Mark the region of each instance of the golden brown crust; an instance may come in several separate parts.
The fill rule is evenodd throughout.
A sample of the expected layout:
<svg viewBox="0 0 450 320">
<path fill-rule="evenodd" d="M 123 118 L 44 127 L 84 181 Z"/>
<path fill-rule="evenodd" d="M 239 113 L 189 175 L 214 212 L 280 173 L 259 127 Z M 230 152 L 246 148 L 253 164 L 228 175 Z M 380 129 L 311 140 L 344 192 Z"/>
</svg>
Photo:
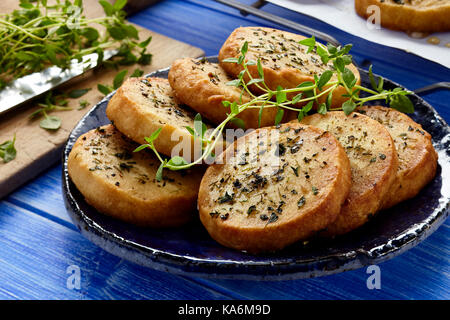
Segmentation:
<svg viewBox="0 0 450 320">
<path fill-rule="evenodd" d="M 225 246 L 254 253 L 278 250 L 297 241 L 308 238 L 334 221 L 338 215 L 350 188 L 351 178 L 349 162 L 344 150 L 332 135 L 317 128 L 297 123 L 290 123 L 279 126 L 259 129 L 239 139 L 221 155 L 228 160 L 223 164 L 214 164 L 208 168 L 201 182 L 198 202 L 201 221 L 212 237 Z"/>
<path fill-rule="evenodd" d="M 349 195 L 344 204 L 341 212 L 335 222 L 329 225 L 325 234 L 330 235 L 337 235 L 346 233 L 364 224 L 368 218 L 379 210 L 394 181 L 398 165 L 397 155 L 393 141 L 388 131 L 376 121 L 358 113 L 353 113 L 347 116 L 341 111 L 329 112 L 325 115 L 315 114 L 304 118 L 301 123 L 319 127 L 324 130 L 328 130 L 335 136 L 345 149 L 349 158 L 352 172 L 352 185 Z"/>
<path fill-rule="evenodd" d="M 361 112 L 384 125 L 391 135 L 395 144 L 399 160 L 399 164 L 395 180 L 388 193 L 385 198 L 383 206 L 384 209 L 391 207 L 403 201 L 411 198 L 417 195 L 422 188 L 432 180 L 436 173 L 438 156 L 432 144 L 431 137 L 422 127 L 405 114 L 393 109 L 380 106 L 366 107 L 357 108 Z"/>
<path fill-rule="evenodd" d="M 395 30 L 426 32 L 442 32 L 450 30 L 450 1 L 446 0 L 402 0 L 403 4 L 399 4 L 391 0 L 355 0 L 355 10 L 362 18 L 367 18 L 372 14 L 367 11 L 368 6 L 377 5 L 380 9 L 381 26 Z"/>
<path fill-rule="evenodd" d="M 73 147 L 68 159 L 68 172 L 71 179 L 85 198 L 87 202 L 101 212 L 105 214 L 132 224 L 155 227 L 179 226 L 190 220 L 194 215 L 196 208 L 197 193 L 204 169 L 196 168 L 184 176 L 179 172 L 166 171 L 161 182 L 155 181 L 155 175 L 160 163 L 153 154 L 143 151 L 134 154 L 133 149 L 137 146 L 120 133 L 111 124 L 88 132 L 79 137 Z"/>
<path fill-rule="evenodd" d="M 188 161 L 192 161 L 194 155 L 193 140 L 192 135 L 184 128 L 187 126 L 193 127 L 194 119 L 195 114 L 180 104 L 174 95 L 167 79 L 157 78 L 130 78 L 126 80 L 113 96 L 109 102 L 106 110 L 107 117 L 113 122 L 117 129 L 131 139 L 142 144 L 146 143 L 144 138 L 151 136 L 152 133 L 161 128 L 161 132 L 158 137 L 154 142 L 155 148 L 160 152 L 168 156 L 172 156 L 173 149 L 182 142 L 186 143 L 190 146 L 191 154 L 185 156 L 182 151 L 179 155 L 184 156 Z"/>
<path fill-rule="evenodd" d="M 215 124 L 219 124 L 226 119 L 230 109 L 223 106 L 222 101 L 236 102 L 240 104 L 248 102 L 252 99 L 247 93 L 241 94 L 241 89 L 225 84 L 232 80 L 221 67 L 217 64 L 206 61 L 206 59 L 198 60 L 190 58 L 185 58 L 174 61 L 169 72 L 168 79 L 178 99 L 200 113 Z M 246 129 L 253 128 L 258 128 L 259 109 L 246 109 L 236 117 L 244 121 Z M 273 125 L 275 120 L 275 116 L 277 111 L 275 108 L 265 108 L 261 118 L 261 127 Z"/>
<path fill-rule="evenodd" d="M 279 85 L 283 88 L 294 88 L 301 83 L 308 81 L 314 82 L 314 74 L 320 75 L 326 70 L 330 69 L 332 65 L 324 65 L 321 60 L 320 56 L 315 53 L 306 53 L 307 47 L 297 43 L 305 38 L 303 36 L 275 29 L 258 27 L 241 27 L 234 30 L 224 43 L 219 53 L 219 58 L 220 64 L 224 70 L 232 76 L 236 78 L 242 69 L 242 66 L 235 63 L 222 62 L 226 58 L 237 58 L 240 54 L 240 49 L 246 40 L 248 43 L 248 51 L 246 55 L 247 60 L 256 60 L 260 59 L 263 67 L 265 81 L 270 89 L 275 90 Z M 343 87 L 338 87 L 333 94 L 333 98 L 331 102 L 333 107 L 341 107 L 342 103 L 348 99 L 341 95 L 347 93 Z M 347 66 L 355 75 L 357 79 L 357 84 L 360 84 L 360 76 L 356 67 L 352 64 Z M 249 66 L 249 70 L 253 78 L 259 78 L 258 72 L 256 66 Z M 255 86 L 251 86 L 252 90 L 258 93 L 262 93 Z M 326 95 L 319 97 L 319 102 L 325 102 Z"/>
</svg>

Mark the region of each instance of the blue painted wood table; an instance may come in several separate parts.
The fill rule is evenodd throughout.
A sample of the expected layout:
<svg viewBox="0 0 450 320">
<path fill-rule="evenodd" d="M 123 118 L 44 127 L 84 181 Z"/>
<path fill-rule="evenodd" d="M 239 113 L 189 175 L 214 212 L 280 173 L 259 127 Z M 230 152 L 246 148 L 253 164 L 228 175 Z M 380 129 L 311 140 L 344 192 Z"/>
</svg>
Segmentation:
<svg viewBox="0 0 450 320">
<path fill-rule="evenodd" d="M 86 240 L 78 231 L 68 217 L 63 203 L 61 191 L 61 165 L 55 162 L 55 166 L 36 179 L 0 201 L 0 299 L 7 299 L 450 299 L 450 264 L 449 255 L 450 221 L 446 222 L 433 234 L 418 246 L 395 258 L 379 265 L 381 272 L 381 288 L 370 290 L 366 284 L 369 275 L 365 268 L 321 278 L 291 281 L 271 282 L 203 279 L 173 275 L 145 268 L 115 257 Z M 243 17 L 235 10 L 211 1 L 190 0 L 186 1 L 167 0 L 154 5 L 131 17 L 131 21 L 157 32 L 202 48 L 209 55 L 216 55 L 223 42 L 233 29 L 239 26 L 257 25 L 284 28 L 251 16 Z M 366 65 L 368 60 L 373 64 L 375 72 L 413 89 L 437 82 L 450 80 L 450 70 L 439 65 L 401 51 L 374 44 L 353 36 L 312 18 L 268 4 L 264 10 L 331 34 L 342 43 L 354 43 L 353 54 L 357 64 Z M 450 122 L 450 91 L 435 91 L 424 98 L 435 107 L 446 121 Z M 70 282 L 70 276 L 75 269 L 80 271 L 80 286 Z"/>
</svg>

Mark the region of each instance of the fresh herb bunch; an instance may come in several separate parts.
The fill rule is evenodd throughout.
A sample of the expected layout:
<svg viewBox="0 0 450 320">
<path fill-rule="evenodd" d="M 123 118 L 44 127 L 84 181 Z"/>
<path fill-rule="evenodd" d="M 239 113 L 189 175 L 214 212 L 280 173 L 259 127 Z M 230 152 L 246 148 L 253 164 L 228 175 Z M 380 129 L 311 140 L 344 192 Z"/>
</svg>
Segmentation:
<svg viewBox="0 0 450 320">
<path fill-rule="evenodd" d="M 20 9 L 8 14 L 0 16 L 0 88 L 4 87 L 8 82 L 27 74 L 39 71 L 51 65 L 55 65 L 63 69 L 68 67 L 73 59 L 81 60 L 83 56 L 94 52 L 99 55 L 98 64 L 129 65 L 136 63 L 147 64 L 151 62 L 152 55 L 146 52 L 146 48 L 152 38 L 139 42 L 138 32 L 135 27 L 125 22 L 125 13 L 122 9 L 126 4 L 128 0 L 118 0 L 113 4 L 103 0 L 99 1 L 103 8 L 106 16 L 92 19 L 87 19 L 83 14 L 82 0 L 56 0 L 55 4 L 49 5 L 46 0 L 20 0 Z M 103 61 L 103 50 L 109 48 L 118 48 L 118 58 L 111 61 Z M 102 35 L 97 29 L 104 27 L 105 31 Z"/>
<path fill-rule="evenodd" d="M 352 46 L 337 47 L 331 44 L 323 45 L 311 37 L 298 42 L 308 47 L 307 54 L 313 51 L 318 54 L 324 64 L 332 64 L 332 68 L 323 72 L 320 76 L 314 74 L 314 82 L 308 81 L 301 83 L 296 87 L 286 89 L 279 86 L 275 90 L 271 90 L 265 82 L 263 69 L 260 59 L 256 61 L 246 59 L 246 54 L 248 50 L 248 42 L 244 42 L 240 50 L 240 55 L 236 58 L 229 58 L 221 61 L 225 63 L 235 63 L 241 65 L 242 69 L 237 79 L 230 81 L 226 85 L 234 86 L 249 94 L 253 99 L 246 103 L 223 101 L 223 106 L 230 109 L 230 112 L 225 120 L 214 129 L 209 135 L 205 137 L 206 127 L 203 123 L 199 114 L 195 117 L 194 128 L 186 127 L 195 140 L 199 140 L 202 145 L 202 156 L 188 164 L 183 158 L 176 156 L 168 160 L 162 158 L 154 146 L 153 142 L 158 136 L 161 130 L 157 130 L 149 137 L 144 138 L 148 142 L 136 148 L 135 152 L 148 148 L 154 152 L 161 162 L 156 178 L 159 182 L 162 178 L 162 170 L 166 168 L 172 170 L 187 169 L 201 162 L 210 156 L 226 125 L 230 122 L 243 126 L 242 120 L 235 117 L 246 109 L 259 108 L 259 126 L 264 108 L 278 108 L 274 121 L 274 125 L 280 124 L 284 114 L 284 110 L 289 110 L 297 112 L 299 122 L 310 112 L 315 104 L 318 113 L 325 114 L 329 111 L 342 110 L 347 116 L 359 106 L 363 106 L 366 102 L 377 100 L 384 100 L 391 107 L 405 113 L 414 113 L 414 106 L 407 96 L 412 92 L 397 88 L 388 91 L 383 88 L 383 78 L 376 80 L 372 72 L 372 67 L 369 68 L 369 75 L 372 89 L 357 85 L 357 78 L 347 66 L 352 63 L 352 57 L 348 54 Z M 333 107 L 331 103 L 334 90 L 341 86 L 347 91 L 343 96 L 349 98 L 339 107 Z M 254 85 L 265 93 L 255 96 L 249 89 L 249 85 Z M 258 73 L 258 78 L 254 78 L 248 68 L 250 66 L 256 66 Z M 326 96 L 325 103 L 320 103 L 318 97 Z M 359 92 L 365 92 L 365 96 L 361 97 Z"/>
</svg>

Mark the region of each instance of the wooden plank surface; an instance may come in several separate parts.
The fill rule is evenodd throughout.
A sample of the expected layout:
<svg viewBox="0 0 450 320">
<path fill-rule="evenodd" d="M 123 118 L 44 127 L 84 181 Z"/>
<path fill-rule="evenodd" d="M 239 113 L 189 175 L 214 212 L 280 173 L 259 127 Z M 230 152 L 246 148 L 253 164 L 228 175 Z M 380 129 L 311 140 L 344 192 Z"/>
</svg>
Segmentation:
<svg viewBox="0 0 450 320">
<path fill-rule="evenodd" d="M 89 92 L 79 99 L 69 99 L 69 105 L 70 111 L 55 111 L 51 113 L 61 118 L 62 122 L 61 128 L 56 131 L 51 131 L 40 128 L 38 122 L 42 119 L 30 120 L 29 115 L 39 107 L 31 105 L 24 106 L 0 117 L 0 143 L 7 140 L 11 140 L 15 133 L 16 141 L 17 156 L 15 160 L 5 164 L 0 161 L 0 199 L 4 196 L 55 163 L 60 159 L 61 150 L 71 130 L 83 115 L 104 96 L 96 89 L 98 83 L 111 85 L 114 77 L 118 70 L 102 68 L 90 72 L 84 75 L 79 79 L 75 79 L 61 89 L 66 90 L 92 88 Z M 145 74 L 169 66 L 173 60 L 183 57 L 197 57 L 205 54 L 202 50 L 194 46 L 167 37 L 143 28 L 136 25 L 141 39 L 147 39 L 151 34 L 153 38 L 146 51 L 153 53 L 152 64 L 145 66 L 135 65 L 122 68 L 128 70 L 128 76 L 137 68 L 144 70 Z M 86 15 L 92 17 L 100 16 L 102 9 L 97 1 L 84 1 Z M 0 1 L 0 12 L 7 12 L 17 5 L 18 1 L 12 0 Z M 91 105 L 81 110 L 78 110 L 80 100 L 87 100 Z"/>
</svg>

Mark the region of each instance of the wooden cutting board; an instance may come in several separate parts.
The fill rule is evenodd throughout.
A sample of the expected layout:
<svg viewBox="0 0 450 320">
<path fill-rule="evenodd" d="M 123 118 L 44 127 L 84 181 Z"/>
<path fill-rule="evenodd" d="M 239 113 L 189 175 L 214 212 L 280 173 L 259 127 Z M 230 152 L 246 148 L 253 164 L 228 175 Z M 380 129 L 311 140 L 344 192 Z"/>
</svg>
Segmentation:
<svg viewBox="0 0 450 320">
<path fill-rule="evenodd" d="M 0 117 L 0 143 L 12 139 L 15 133 L 16 137 L 15 145 L 17 152 L 16 159 L 5 164 L 0 158 L 0 198 L 6 195 L 59 161 L 61 157 L 61 150 L 68 137 L 69 133 L 76 124 L 103 96 L 97 89 L 98 83 L 111 85 L 114 77 L 119 71 L 102 68 L 87 73 L 78 79 L 73 80 L 60 89 L 66 92 L 75 89 L 93 88 L 79 99 L 68 99 L 71 111 L 54 111 L 50 114 L 59 116 L 62 121 L 61 129 L 53 132 L 40 128 L 39 123 L 41 119 L 31 120 L 29 115 L 38 108 L 35 103 L 23 106 Z M 204 54 L 202 50 L 187 44 L 161 35 L 138 26 L 140 39 L 147 39 L 150 34 L 153 38 L 147 49 L 148 52 L 153 54 L 152 64 L 147 66 L 135 65 L 127 67 L 129 76 L 137 68 L 143 70 L 145 74 L 169 66 L 175 59 L 183 57 L 198 57 Z M 104 12 L 97 1 L 84 1 L 84 13 L 89 17 L 99 16 Z M 0 13 L 10 12 L 17 7 L 19 0 L 1 0 L 0 5 Z M 90 104 L 86 108 L 79 110 L 79 100 L 87 100 Z"/>
</svg>

